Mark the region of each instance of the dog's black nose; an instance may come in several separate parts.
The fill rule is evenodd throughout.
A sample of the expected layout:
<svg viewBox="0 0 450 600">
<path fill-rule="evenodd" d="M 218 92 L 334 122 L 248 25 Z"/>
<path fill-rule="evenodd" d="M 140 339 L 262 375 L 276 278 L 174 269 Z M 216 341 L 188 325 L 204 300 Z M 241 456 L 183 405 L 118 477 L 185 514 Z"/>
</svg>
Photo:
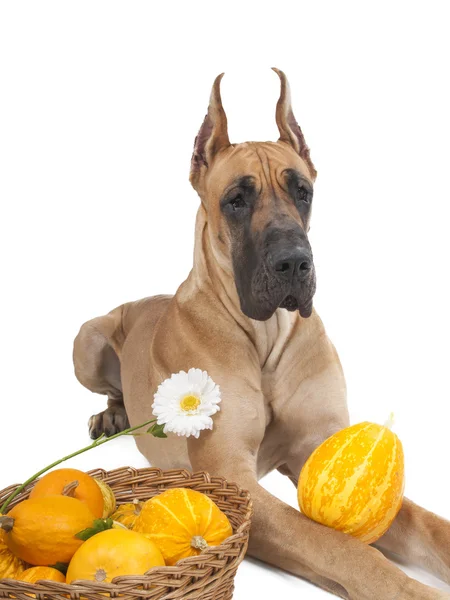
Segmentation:
<svg viewBox="0 0 450 600">
<path fill-rule="evenodd" d="M 295 277 L 306 278 L 313 266 L 313 262 L 311 252 L 307 249 L 298 247 L 293 251 L 287 252 L 276 257 L 274 263 L 274 268 L 278 276 L 283 276 L 287 278 Z"/>
</svg>

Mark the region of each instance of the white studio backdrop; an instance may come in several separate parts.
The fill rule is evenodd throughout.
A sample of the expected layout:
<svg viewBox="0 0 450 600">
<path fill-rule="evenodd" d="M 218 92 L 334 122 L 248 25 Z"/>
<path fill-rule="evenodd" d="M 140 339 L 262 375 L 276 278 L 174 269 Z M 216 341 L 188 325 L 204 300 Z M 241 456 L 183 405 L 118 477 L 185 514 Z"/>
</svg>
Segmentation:
<svg viewBox="0 0 450 600">
<path fill-rule="evenodd" d="M 339 352 L 346 373 L 352 422 L 367 420 L 383 422 L 393 410 L 406 455 L 407 496 L 450 519 L 448 472 L 450 407 L 449 374 L 449 191 L 450 135 L 448 67 L 449 47 L 445 2 L 416 3 L 284 2 L 271 3 L 63 1 L 24 2 L 17 0 L 0 3 L 0 177 L 2 280 L 1 309 L 1 488 L 23 479 L 52 461 L 88 443 L 87 418 L 104 408 L 104 399 L 88 392 L 74 378 L 71 357 L 73 339 L 82 323 L 126 301 L 159 293 L 173 293 L 188 273 L 192 262 L 194 221 L 198 200 L 187 179 L 194 138 L 206 111 L 210 87 L 215 76 L 225 70 L 222 89 L 232 141 L 277 139 L 274 115 L 279 83 L 270 66 L 282 68 L 290 79 L 294 109 L 318 169 L 311 237 L 318 277 L 316 305 Z M 304 598 L 326 598 L 325 593 L 296 578 L 248 560 L 238 572 L 236 600 L 244 600 L 252 590 L 260 598 L 305 593 Z M 71 462 L 78 468 L 145 466 L 131 439 L 109 443 Z M 296 506 L 295 488 L 276 473 L 262 483 L 284 500 Z M 445 588 L 428 575 L 408 570 L 416 576 Z"/>
</svg>

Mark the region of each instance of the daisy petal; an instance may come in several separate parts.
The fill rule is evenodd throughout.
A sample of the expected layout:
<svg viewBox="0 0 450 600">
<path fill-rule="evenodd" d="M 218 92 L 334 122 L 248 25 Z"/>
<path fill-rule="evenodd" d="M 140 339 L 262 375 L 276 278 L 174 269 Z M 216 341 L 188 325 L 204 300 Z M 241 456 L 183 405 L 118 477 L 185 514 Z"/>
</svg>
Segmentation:
<svg viewBox="0 0 450 600">
<path fill-rule="evenodd" d="M 153 413 L 157 418 L 157 423 L 164 426 L 164 433 L 170 432 L 180 436 L 199 438 L 201 430 L 212 429 L 213 423 L 211 416 L 220 411 L 219 404 L 221 400 L 220 389 L 209 376 L 207 372 L 192 367 L 188 372 L 182 371 L 171 376 L 159 385 L 154 396 L 154 401 L 152 405 Z"/>
</svg>

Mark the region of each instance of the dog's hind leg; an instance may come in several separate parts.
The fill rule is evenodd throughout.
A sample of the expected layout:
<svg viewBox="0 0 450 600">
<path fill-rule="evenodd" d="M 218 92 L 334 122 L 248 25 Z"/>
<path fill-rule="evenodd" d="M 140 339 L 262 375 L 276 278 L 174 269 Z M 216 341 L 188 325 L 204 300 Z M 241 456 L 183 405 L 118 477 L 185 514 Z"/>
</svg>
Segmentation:
<svg viewBox="0 0 450 600">
<path fill-rule="evenodd" d="M 450 585 L 450 521 L 440 517 L 424 509 L 405 498 L 401 509 L 390 529 L 376 544 L 378 548 L 392 552 L 409 561 L 431 572 Z"/>
<path fill-rule="evenodd" d="M 123 307 L 119 307 L 107 315 L 90 320 L 82 326 L 74 342 L 73 358 L 76 377 L 90 391 L 107 396 L 107 409 L 98 414 L 92 415 L 89 420 L 89 432 L 92 439 L 96 439 L 102 434 L 110 436 L 127 428 L 129 424 L 123 400 L 122 388 L 120 372 L 120 351 L 125 337 L 122 328 L 122 313 Z"/>
</svg>

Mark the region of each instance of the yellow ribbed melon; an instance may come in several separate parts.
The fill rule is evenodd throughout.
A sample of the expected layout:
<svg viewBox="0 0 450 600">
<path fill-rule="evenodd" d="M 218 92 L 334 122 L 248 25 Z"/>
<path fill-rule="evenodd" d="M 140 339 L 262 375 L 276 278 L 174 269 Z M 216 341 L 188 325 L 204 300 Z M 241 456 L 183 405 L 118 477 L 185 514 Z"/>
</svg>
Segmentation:
<svg viewBox="0 0 450 600">
<path fill-rule="evenodd" d="M 340 431 L 329 438 L 314 451 L 305 464 L 300 475 L 298 487 L 298 500 L 301 511 L 310 518 L 325 525 L 352 535 L 367 543 L 372 543 L 381 537 L 391 525 L 402 505 L 404 486 L 404 456 L 401 441 L 388 427 L 367 422 L 363 422 Z"/>
<path fill-rule="evenodd" d="M 140 513 L 135 522 L 133 531 L 145 534 L 147 538 L 154 542 L 161 552 L 167 565 L 175 565 L 178 560 L 199 554 L 210 546 L 217 546 L 234 533 L 227 517 L 211 499 L 204 494 L 194 490 L 181 488 L 176 488 L 167 490 L 145 502 Z"/>
</svg>

